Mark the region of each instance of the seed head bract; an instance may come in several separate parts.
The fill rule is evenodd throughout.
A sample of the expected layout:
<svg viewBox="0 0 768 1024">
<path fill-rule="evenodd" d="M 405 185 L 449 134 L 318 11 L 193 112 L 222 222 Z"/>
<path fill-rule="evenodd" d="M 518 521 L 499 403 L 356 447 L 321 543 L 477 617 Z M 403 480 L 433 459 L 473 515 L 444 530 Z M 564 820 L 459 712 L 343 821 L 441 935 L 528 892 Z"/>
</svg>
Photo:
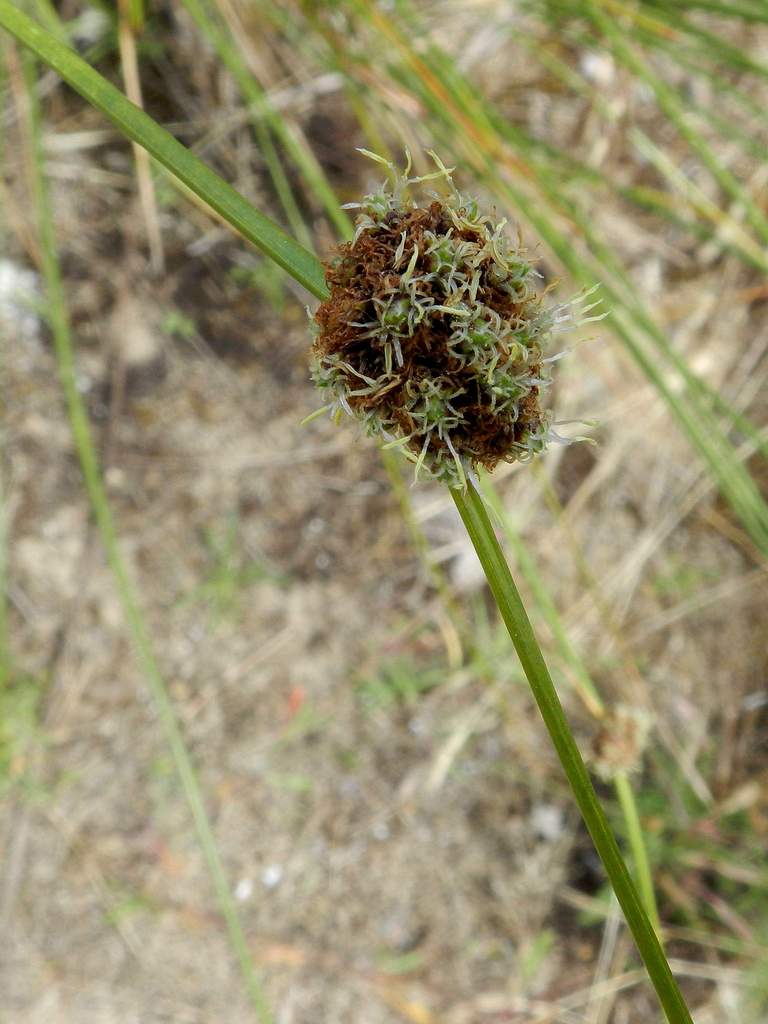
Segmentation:
<svg viewBox="0 0 768 1024">
<path fill-rule="evenodd" d="M 541 451 L 552 437 L 549 414 L 541 409 L 541 392 L 548 385 L 551 361 L 542 355 L 553 330 L 570 318 L 569 306 L 546 307 L 535 287 L 537 272 L 521 244 L 510 244 L 503 220 L 496 222 L 454 188 L 450 171 L 431 153 L 438 171 L 422 177 L 409 177 L 409 165 L 401 175 L 387 160 L 362 151 L 388 168 L 390 181 L 352 207 L 359 209 L 353 241 L 340 244 L 325 265 L 330 296 L 315 312 L 311 373 L 333 414 L 347 413 L 361 422 L 366 432 L 400 448 L 417 466 L 453 487 L 464 487 L 467 472 L 479 465 L 491 470 L 499 461 L 524 461 Z M 413 188 L 441 178 L 449 195 L 429 194 L 426 206 L 412 199 Z"/>
</svg>

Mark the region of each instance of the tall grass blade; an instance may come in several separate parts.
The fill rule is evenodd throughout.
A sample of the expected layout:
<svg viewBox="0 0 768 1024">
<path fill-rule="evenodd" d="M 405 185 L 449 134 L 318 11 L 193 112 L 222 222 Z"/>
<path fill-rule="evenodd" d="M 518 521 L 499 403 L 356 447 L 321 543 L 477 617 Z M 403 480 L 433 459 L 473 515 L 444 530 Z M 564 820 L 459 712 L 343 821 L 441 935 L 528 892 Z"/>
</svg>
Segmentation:
<svg viewBox="0 0 768 1024">
<path fill-rule="evenodd" d="M 75 359 L 70 331 L 66 300 L 54 233 L 51 205 L 45 176 L 41 139 L 41 117 L 36 91 L 33 60 L 29 55 L 24 63 L 32 131 L 34 188 L 43 273 L 47 294 L 47 313 L 72 433 L 86 489 L 108 561 L 114 577 L 123 612 L 141 670 L 144 676 L 190 812 L 222 917 L 253 1007 L 262 1024 L 270 1024 L 272 1018 L 237 911 L 206 809 L 203 794 L 150 640 L 136 589 L 120 550 L 117 527 L 113 518 L 102 479 L 86 410 L 77 385 Z"/>
<path fill-rule="evenodd" d="M 137 36 L 143 27 L 144 17 L 141 0 L 118 0 L 118 42 L 124 86 L 129 99 L 139 107 L 143 108 L 140 73 L 138 63 Z M 139 196 L 149 248 L 151 268 L 156 275 L 164 271 L 165 258 L 150 158 L 144 148 L 134 142 L 133 147 Z"/>
<path fill-rule="evenodd" d="M 260 155 L 265 163 L 289 226 L 294 234 L 306 248 L 311 248 L 311 237 L 276 149 L 268 126 L 264 119 L 265 101 L 244 63 L 224 31 L 202 0 L 182 0 L 183 4 L 197 25 L 199 30 L 209 41 L 214 48 L 222 64 L 227 68 L 237 84 L 253 115 L 251 119 Z"/>
</svg>

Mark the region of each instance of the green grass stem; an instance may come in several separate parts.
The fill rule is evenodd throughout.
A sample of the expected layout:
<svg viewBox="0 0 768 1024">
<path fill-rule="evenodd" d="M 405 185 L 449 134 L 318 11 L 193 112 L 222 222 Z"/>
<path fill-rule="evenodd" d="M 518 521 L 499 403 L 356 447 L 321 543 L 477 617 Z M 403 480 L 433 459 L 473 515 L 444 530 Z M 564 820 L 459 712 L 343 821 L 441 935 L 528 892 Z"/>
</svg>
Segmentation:
<svg viewBox="0 0 768 1024">
<path fill-rule="evenodd" d="M 71 429 L 86 489 L 108 562 L 111 569 L 137 660 L 144 676 L 189 809 L 222 917 L 253 1007 L 262 1024 L 270 1024 L 272 1018 L 235 905 L 205 806 L 203 794 L 170 697 L 156 658 L 141 609 L 137 592 L 120 549 L 117 530 L 104 487 L 86 410 L 77 386 L 75 361 L 64 287 L 56 244 L 41 143 L 41 117 L 34 76 L 34 59 L 28 56 L 24 64 L 32 132 L 34 189 L 43 273 L 47 295 L 47 317 L 50 327 Z"/>
<path fill-rule="evenodd" d="M 653 880 L 647 853 L 647 849 L 633 789 L 627 771 L 618 771 L 613 780 L 627 831 L 627 838 L 632 854 L 640 895 L 649 918 L 659 936 L 661 932 L 661 927 L 655 895 Z"/>
<path fill-rule="evenodd" d="M 10 678 L 11 668 L 10 636 L 8 626 L 8 580 L 7 576 L 8 566 L 8 518 L 3 467 L 0 465 L 0 699 Z"/>
<path fill-rule="evenodd" d="M 468 484 L 467 491 L 451 490 L 451 494 L 477 553 L 495 600 L 516 650 L 557 753 L 572 789 L 578 806 L 626 919 L 669 1024 L 692 1024 L 692 1019 L 670 969 L 655 931 L 627 869 L 569 727 L 562 707 L 521 599 L 488 516 L 482 499 L 472 484 Z"/>
</svg>

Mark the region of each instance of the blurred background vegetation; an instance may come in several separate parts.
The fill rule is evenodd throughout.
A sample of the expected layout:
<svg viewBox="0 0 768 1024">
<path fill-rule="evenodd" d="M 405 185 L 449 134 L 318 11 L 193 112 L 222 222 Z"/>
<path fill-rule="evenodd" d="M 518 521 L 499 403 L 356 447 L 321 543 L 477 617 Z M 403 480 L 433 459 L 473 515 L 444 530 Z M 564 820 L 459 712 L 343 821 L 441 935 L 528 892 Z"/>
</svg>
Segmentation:
<svg viewBox="0 0 768 1024">
<path fill-rule="evenodd" d="M 252 1021 L 258 1012 L 236 968 L 240 951 L 221 918 L 235 912 L 275 1021 L 618 1024 L 660 1017 L 600 870 L 448 497 L 357 436 L 321 419 L 299 426 L 317 404 L 307 373 L 306 293 L 119 137 L 103 117 L 1 38 L 0 405 L 0 797 L 2 808 L 0 1019 L 11 1022 Z M 356 200 L 381 177 L 356 146 L 429 170 L 428 148 L 454 167 L 457 183 L 518 227 L 557 299 L 598 283 L 608 319 L 563 339 L 551 401 L 564 434 L 589 433 L 597 443 L 556 447 L 534 465 L 498 470 L 489 496 L 582 748 L 600 762 L 612 724 L 627 708 L 652 729 L 631 779 L 670 955 L 697 1022 L 758 1024 L 768 1018 L 768 647 L 766 643 L 768 288 L 768 10 L 763 0 L 618 0 L 335 3 L 187 0 L 85 4 L 39 0 L 25 9 L 70 44 L 264 211 L 322 257 L 352 229 L 339 204 Z M 130 588 L 116 584 L 81 473 L 51 336 L 69 323 L 77 391 L 85 401 Z M 161 692 L 175 708 L 226 881 L 223 896 L 172 770 L 177 753 L 148 694 Z M 600 787 L 624 839 L 621 791 Z M 53 213 L 41 209 L 38 184 L 44 171 Z M 62 293 L 50 289 L 50 257 L 60 266 Z"/>
</svg>

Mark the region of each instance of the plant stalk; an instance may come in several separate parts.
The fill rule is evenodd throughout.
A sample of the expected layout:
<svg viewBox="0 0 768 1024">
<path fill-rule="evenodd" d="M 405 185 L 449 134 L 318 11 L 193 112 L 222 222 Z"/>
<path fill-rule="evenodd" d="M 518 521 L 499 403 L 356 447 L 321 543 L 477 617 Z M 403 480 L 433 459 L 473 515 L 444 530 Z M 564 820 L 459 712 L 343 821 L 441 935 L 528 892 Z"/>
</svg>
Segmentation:
<svg viewBox="0 0 768 1024">
<path fill-rule="evenodd" d="M 692 1019 L 674 978 L 652 924 L 645 911 L 598 799 L 569 726 L 523 604 L 480 496 L 472 484 L 468 482 L 466 492 L 451 488 L 451 494 L 477 553 L 496 602 L 514 645 L 559 758 L 573 791 L 576 801 L 624 914 L 669 1024 L 692 1024 Z"/>
<path fill-rule="evenodd" d="M 622 811 L 627 832 L 627 837 L 632 854 L 638 886 L 647 914 L 656 932 L 660 937 L 661 927 L 656 901 L 652 875 L 636 801 L 627 773 L 623 771 L 617 773 L 613 781 L 615 789 Z"/>
</svg>

